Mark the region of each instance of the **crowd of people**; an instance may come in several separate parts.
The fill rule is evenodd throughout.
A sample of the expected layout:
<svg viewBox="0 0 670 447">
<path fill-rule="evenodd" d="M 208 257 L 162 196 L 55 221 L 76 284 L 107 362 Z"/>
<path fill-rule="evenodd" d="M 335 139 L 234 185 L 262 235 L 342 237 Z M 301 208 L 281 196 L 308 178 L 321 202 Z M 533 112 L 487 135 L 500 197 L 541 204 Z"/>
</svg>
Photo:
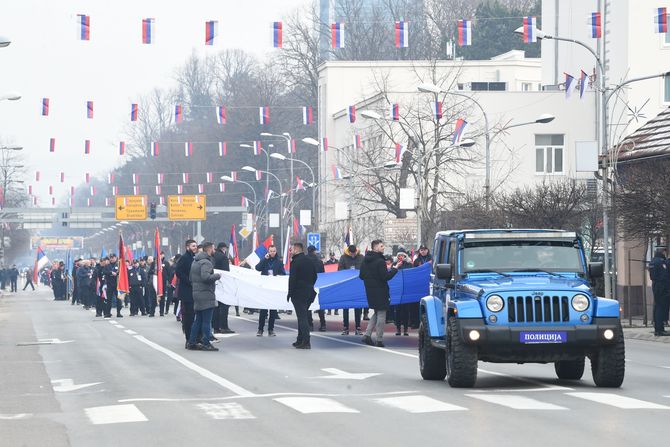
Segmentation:
<svg viewBox="0 0 670 447">
<path fill-rule="evenodd" d="M 199 244 L 190 238 L 185 243 L 184 252 L 169 259 L 162 252 L 159 259 L 149 256 L 126 262 L 129 292 L 120 294 L 118 290 L 120 260 L 115 253 L 102 258 L 76 259 L 70 272 L 63 261 L 54 262 L 46 275 L 56 300 L 62 301 L 71 299 L 71 305 L 80 305 L 85 309 L 95 309 L 97 318 L 123 318 L 124 309 L 128 311 L 128 316 L 164 317 L 171 312 L 181 324 L 187 350 L 218 351 L 213 344 L 219 341 L 215 335 L 235 333 L 229 326 L 230 306 L 215 300 L 215 286 L 221 275 L 214 270 L 230 271 L 230 260 L 226 243 L 222 242 L 217 245 L 209 242 Z M 325 265 L 337 265 L 337 270 L 358 270 L 366 291 L 368 308 L 354 308 L 354 334 L 361 336 L 364 343 L 382 347 L 385 324 L 394 323 L 396 328 L 395 336 L 408 336 L 410 329 L 419 328 L 419 303 L 410 303 L 391 306 L 388 282 L 401 269 L 415 267 L 433 261 L 428 248 L 421 246 L 414 260 L 401 248 L 394 257 L 384 254 L 385 248 L 381 240 L 372 241 L 371 249 L 363 255 L 355 245 L 349 245 L 339 259 L 331 252 L 326 260 L 321 259 L 315 247 L 309 246 L 306 251 L 301 243 L 291 245 L 291 268 L 287 273 L 275 246 L 268 247 L 267 254 L 254 267 L 263 276 L 289 275 L 288 299 L 292 302 L 298 322 L 298 336 L 294 346 L 299 349 L 311 349 L 310 332 L 315 330 L 314 319 L 309 309 L 316 296 L 314 286 L 318 274 L 325 271 Z M 281 317 L 276 309 L 246 309 L 242 310 L 250 315 L 258 312 L 258 328 L 256 336 L 263 337 L 267 321 L 267 336 L 275 337 L 275 321 Z M 326 315 L 333 315 L 330 310 L 319 310 L 314 312 L 319 318 L 318 332 L 327 332 Z M 342 309 L 342 335 L 350 335 L 350 309 Z M 362 321 L 370 320 L 364 333 Z M 239 308 L 235 307 L 236 316 L 241 314 Z"/>
</svg>

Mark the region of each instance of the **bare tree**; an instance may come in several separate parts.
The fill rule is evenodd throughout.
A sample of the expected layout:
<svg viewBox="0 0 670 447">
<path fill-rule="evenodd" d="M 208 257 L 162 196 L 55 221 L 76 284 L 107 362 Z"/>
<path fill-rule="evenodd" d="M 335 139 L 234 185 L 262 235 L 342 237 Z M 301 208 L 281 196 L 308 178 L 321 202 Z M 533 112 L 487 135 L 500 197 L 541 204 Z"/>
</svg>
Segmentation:
<svg viewBox="0 0 670 447">
<path fill-rule="evenodd" d="M 172 121 L 174 101 L 174 94 L 168 92 L 164 90 L 156 88 L 146 95 L 141 97 L 138 103 L 138 118 L 136 122 L 131 122 L 126 125 L 125 133 L 131 144 L 127 148 L 128 154 L 132 157 L 145 157 L 150 155 L 150 148 L 151 142 L 159 141 L 161 137 L 169 127 Z"/>
</svg>

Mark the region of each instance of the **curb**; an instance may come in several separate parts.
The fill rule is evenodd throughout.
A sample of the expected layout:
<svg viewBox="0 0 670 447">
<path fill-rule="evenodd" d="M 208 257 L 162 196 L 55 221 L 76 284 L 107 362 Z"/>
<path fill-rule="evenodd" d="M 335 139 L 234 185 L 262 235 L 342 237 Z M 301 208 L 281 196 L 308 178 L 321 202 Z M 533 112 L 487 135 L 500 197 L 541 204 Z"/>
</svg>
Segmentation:
<svg viewBox="0 0 670 447">
<path fill-rule="evenodd" d="M 664 336 L 660 337 L 654 336 L 652 328 L 643 328 L 645 329 L 632 328 L 628 329 L 624 328 L 624 338 L 627 339 L 642 340 L 655 342 L 662 343 L 670 343 L 670 337 Z"/>
</svg>

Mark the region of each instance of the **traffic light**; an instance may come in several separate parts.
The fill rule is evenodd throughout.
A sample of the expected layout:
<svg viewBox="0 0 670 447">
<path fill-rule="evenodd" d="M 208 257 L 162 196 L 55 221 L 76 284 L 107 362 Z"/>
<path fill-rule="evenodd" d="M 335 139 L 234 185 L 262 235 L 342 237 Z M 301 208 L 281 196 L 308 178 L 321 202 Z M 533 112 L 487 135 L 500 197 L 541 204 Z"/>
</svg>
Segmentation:
<svg viewBox="0 0 670 447">
<path fill-rule="evenodd" d="M 155 202 L 151 202 L 150 205 L 149 215 L 152 220 L 156 218 L 156 204 Z"/>
</svg>

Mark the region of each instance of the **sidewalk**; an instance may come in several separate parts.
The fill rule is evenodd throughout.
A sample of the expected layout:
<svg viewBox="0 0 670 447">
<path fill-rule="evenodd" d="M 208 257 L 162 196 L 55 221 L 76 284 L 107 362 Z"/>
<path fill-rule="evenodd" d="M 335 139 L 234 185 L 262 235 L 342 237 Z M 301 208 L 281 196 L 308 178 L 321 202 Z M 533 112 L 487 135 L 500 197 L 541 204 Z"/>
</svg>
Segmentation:
<svg viewBox="0 0 670 447">
<path fill-rule="evenodd" d="M 628 319 L 622 319 L 622 323 L 624 331 L 624 337 L 627 339 L 646 340 L 664 343 L 670 343 L 670 337 L 662 336 L 664 337 L 658 337 L 654 336 L 653 322 L 649 321 L 647 326 L 645 327 L 642 319 L 633 319 L 631 327 Z"/>
</svg>

